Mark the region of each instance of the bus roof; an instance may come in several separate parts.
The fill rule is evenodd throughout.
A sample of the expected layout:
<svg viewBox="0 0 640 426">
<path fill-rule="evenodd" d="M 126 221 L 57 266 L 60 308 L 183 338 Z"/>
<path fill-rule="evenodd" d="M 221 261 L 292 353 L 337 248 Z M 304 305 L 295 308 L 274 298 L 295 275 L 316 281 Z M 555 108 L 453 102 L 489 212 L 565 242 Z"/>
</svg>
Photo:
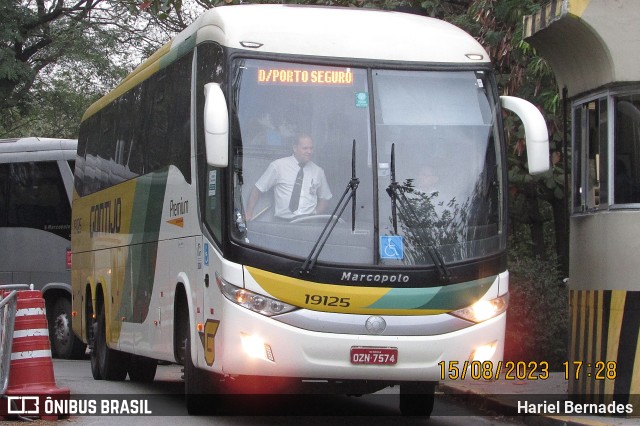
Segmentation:
<svg viewBox="0 0 640 426">
<path fill-rule="evenodd" d="M 77 144 L 77 140 L 73 139 L 28 137 L 26 138 L 0 139 L 0 163 L 6 163 L 36 161 L 74 160 L 76 156 Z"/>
<path fill-rule="evenodd" d="M 456 26 L 440 20 L 411 14 L 370 9 L 270 4 L 272 5 L 245 5 L 218 7 L 207 11 L 174 39 L 173 44 L 180 44 L 196 33 L 196 43 L 211 39 L 224 46 L 252 51 L 324 57 L 439 63 L 461 63 L 488 62 L 489 58 L 482 46 L 471 36 Z M 466 55 L 481 55 L 481 59 L 471 59 Z"/>
<path fill-rule="evenodd" d="M 299 55 L 311 57 L 346 58 L 380 61 L 437 64 L 488 64 L 491 60 L 483 47 L 471 36 L 459 28 L 442 20 L 412 14 L 371 9 L 336 7 L 266 4 L 215 7 L 208 10 L 189 26 L 145 61 L 123 80 L 120 85 L 89 108 L 82 119 L 85 120 L 119 96 L 190 50 L 197 44 L 207 41 L 214 41 L 226 47 L 253 52 Z"/>
</svg>

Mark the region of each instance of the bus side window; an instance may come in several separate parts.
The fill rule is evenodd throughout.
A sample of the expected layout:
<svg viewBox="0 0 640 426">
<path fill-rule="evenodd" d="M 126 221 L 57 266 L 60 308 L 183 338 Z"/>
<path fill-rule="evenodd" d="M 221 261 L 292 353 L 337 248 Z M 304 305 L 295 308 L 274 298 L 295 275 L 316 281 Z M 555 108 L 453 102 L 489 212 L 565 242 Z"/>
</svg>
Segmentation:
<svg viewBox="0 0 640 426">
<path fill-rule="evenodd" d="M 8 225 L 22 227 L 45 230 L 67 239 L 70 239 L 70 225 L 71 211 L 57 163 L 55 161 L 47 162 L 15 163 L 11 165 L 8 214 Z"/>
<path fill-rule="evenodd" d="M 9 164 L 0 164 L 0 227 L 4 227 L 7 223 L 8 207 L 8 203 L 7 196 L 8 198 L 9 178 Z"/>
</svg>

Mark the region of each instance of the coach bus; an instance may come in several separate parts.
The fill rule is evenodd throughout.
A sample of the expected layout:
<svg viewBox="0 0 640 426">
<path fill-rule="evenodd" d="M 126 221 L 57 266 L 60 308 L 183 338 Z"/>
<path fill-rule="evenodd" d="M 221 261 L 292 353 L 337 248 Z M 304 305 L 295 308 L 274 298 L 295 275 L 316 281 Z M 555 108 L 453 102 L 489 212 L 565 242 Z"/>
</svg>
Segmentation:
<svg viewBox="0 0 640 426">
<path fill-rule="evenodd" d="M 46 304 L 46 310 L 53 355 L 60 358 L 77 358 L 85 355 L 86 346 L 71 330 L 71 268 L 70 259 L 71 243 L 71 204 L 73 180 L 73 170 L 76 157 L 77 140 L 33 137 L 20 138 L 0 140 L 0 242 L 0 284 L 33 284 L 35 289 L 41 290 Z"/>
<path fill-rule="evenodd" d="M 499 96 L 488 54 L 471 36 L 443 21 L 401 13 L 354 9 L 276 5 L 240 5 L 212 8 L 131 73 L 119 86 L 88 109 L 82 119 L 75 173 L 72 232 L 74 329 L 91 347 L 92 372 L 95 379 L 153 381 L 158 360 L 183 364 L 187 407 L 191 414 L 215 404 L 215 394 L 242 392 L 301 393 L 313 385 L 355 395 L 399 384 L 401 413 L 427 415 L 432 411 L 435 385 L 450 369 L 472 361 L 495 362 L 503 356 L 508 287 L 506 263 L 507 170 L 501 106 L 519 114 L 526 128 L 530 173 L 548 169 L 547 129 L 540 112 L 526 100 Z M 247 204 L 254 185 L 273 160 L 292 155 L 293 144 L 300 133 L 313 139 L 313 162 L 323 169 L 330 194 L 327 211 L 285 221 L 275 218 L 274 193 L 265 190 L 248 221 Z M 315 196 L 320 182 L 302 182 L 305 196 Z"/>
</svg>

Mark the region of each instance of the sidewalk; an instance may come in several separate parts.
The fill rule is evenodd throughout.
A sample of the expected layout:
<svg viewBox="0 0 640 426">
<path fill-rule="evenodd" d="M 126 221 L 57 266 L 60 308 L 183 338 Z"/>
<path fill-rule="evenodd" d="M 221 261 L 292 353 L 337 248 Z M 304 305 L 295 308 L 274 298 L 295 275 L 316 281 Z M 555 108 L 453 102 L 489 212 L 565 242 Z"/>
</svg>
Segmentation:
<svg viewBox="0 0 640 426">
<path fill-rule="evenodd" d="M 502 379 L 492 381 L 464 379 L 454 381 L 450 380 L 441 382 L 439 389 L 446 394 L 457 395 L 463 398 L 471 398 L 475 402 L 492 410 L 506 415 L 521 416 L 525 423 L 531 425 L 612 425 L 617 426 L 640 424 L 640 418 L 630 418 L 599 415 L 572 415 L 551 413 L 558 407 L 563 407 L 567 398 L 567 382 L 564 377 L 564 373 L 550 373 L 548 380 L 538 380 L 514 381 Z M 543 414 L 525 414 L 523 410 L 525 405 L 529 407 L 542 407 Z"/>
</svg>

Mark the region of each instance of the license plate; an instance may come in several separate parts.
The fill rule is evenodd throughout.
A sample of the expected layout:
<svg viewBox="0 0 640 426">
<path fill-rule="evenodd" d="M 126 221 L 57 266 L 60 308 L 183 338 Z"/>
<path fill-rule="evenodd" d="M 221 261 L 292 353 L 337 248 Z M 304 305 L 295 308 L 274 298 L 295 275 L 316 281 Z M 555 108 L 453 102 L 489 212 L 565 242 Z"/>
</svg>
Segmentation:
<svg viewBox="0 0 640 426">
<path fill-rule="evenodd" d="M 398 349 L 391 347 L 352 347 L 350 353 L 350 359 L 352 364 L 384 365 L 393 365 L 397 363 L 398 353 Z"/>
</svg>

